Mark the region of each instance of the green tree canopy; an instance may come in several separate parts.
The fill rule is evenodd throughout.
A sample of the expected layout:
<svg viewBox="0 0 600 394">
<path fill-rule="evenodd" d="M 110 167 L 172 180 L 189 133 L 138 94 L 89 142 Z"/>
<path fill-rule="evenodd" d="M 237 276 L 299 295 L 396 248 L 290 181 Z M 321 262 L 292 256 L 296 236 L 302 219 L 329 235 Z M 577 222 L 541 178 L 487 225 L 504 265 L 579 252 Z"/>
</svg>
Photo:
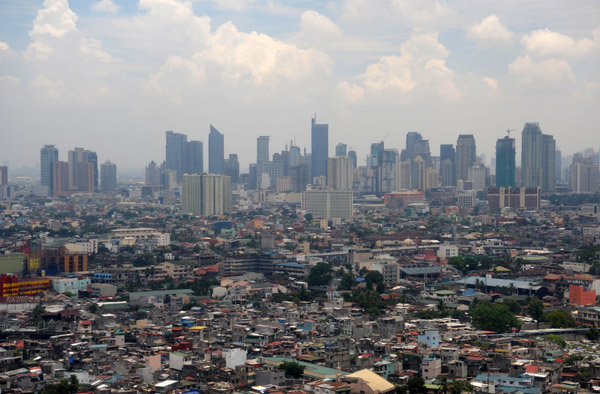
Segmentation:
<svg viewBox="0 0 600 394">
<path fill-rule="evenodd" d="M 511 312 L 508 306 L 501 303 L 489 304 L 491 303 L 484 303 L 479 305 L 471 311 L 471 319 L 476 328 L 483 330 L 496 331 L 494 332 L 503 333 L 508 332 L 513 328 L 520 328 L 522 322 L 516 318 L 515 314 Z"/>
<path fill-rule="evenodd" d="M 577 327 L 578 325 L 572 314 L 568 311 L 560 310 L 550 312 L 545 315 L 544 320 L 552 324 L 552 328 L 566 328 Z"/>
<path fill-rule="evenodd" d="M 314 267 L 311 270 L 307 280 L 309 286 L 327 286 L 332 278 L 331 272 L 331 268 L 329 264 L 324 262 L 320 262 Z"/>
<path fill-rule="evenodd" d="M 285 361 L 279 365 L 279 368 L 285 370 L 285 375 L 292 378 L 297 379 L 301 378 L 303 375 L 305 367 L 299 363 L 295 361 Z"/>
<path fill-rule="evenodd" d="M 536 324 L 539 329 L 539 322 L 542 318 L 544 315 L 544 306 L 542 301 L 538 298 L 534 297 L 530 301 L 527 308 L 527 312 L 532 318 L 536 320 Z"/>
</svg>

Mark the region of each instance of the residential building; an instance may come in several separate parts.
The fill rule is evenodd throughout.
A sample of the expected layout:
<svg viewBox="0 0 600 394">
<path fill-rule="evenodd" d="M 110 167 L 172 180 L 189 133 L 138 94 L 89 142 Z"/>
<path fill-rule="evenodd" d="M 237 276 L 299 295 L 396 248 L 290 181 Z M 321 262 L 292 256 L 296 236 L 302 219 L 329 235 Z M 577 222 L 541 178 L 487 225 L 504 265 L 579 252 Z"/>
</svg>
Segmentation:
<svg viewBox="0 0 600 394">
<path fill-rule="evenodd" d="M 476 148 L 475 139 L 472 134 L 461 134 L 458 138 L 456 146 L 456 168 L 457 180 L 468 180 L 468 171 L 470 167 L 472 167 L 476 160 Z"/>
<path fill-rule="evenodd" d="M 348 219 L 352 217 L 353 203 L 353 195 L 352 191 L 338 190 L 308 190 L 302 193 L 302 209 L 306 210 L 316 218 L 332 219 L 333 218 Z"/>
<path fill-rule="evenodd" d="M 113 192 L 116 190 L 117 180 L 117 169 L 116 164 L 112 163 L 108 160 L 103 164 L 101 166 L 101 191 L 106 193 L 107 192 Z"/>
<path fill-rule="evenodd" d="M 48 193 L 52 193 L 54 187 L 53 180 L 53 163 L 58 161 L 59 155 L 58 149 L 53 145 L 44 145 L 40 151 L 40 161 L 41 181 L 41 185 L 48 187 Z"/>
<path fill-rule="evenodd" d="M 189 213 L 204 216 L 220 215 L 231 211 L 232 192 L 231 187 L 231 179 L 229 176 L 214 174 L 194 174 L 190 175 L 186 174 L 183 179 L 183 211 Z"/>
<path fill-rule="evenodd" d="M 515 139 L 508 136 L 497 140 L 496 145 L 496 187 L 516 187 L 516 167 L 515 158 L 516 152 L 515 143 Z"/>
</svg>

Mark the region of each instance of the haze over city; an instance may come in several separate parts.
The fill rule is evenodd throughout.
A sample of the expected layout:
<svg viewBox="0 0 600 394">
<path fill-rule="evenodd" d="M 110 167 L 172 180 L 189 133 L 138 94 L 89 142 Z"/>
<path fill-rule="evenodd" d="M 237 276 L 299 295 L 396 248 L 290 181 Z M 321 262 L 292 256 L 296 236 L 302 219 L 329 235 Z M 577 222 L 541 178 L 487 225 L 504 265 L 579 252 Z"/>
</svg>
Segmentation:
<svg viewBox="0 0 600 394">
<path fill-rule="evenodd" d="M 225 134 L 225 154 L 238 153 L 242 172 L 255 158 L 254 144 L 258 135 L 271 135 L 271 149 L 278 152 L 292 139 L 310 151 L 310 119 L 316 111 L 318 121 L 330 124 L 330 156 L 338 141 L 354 148 L 362 165 L 370 144 L 386 137 L 386 147 L 404 149 L 406 132 L 417 131 L 430 141 L 432 153 L 438 155 L 438 144 L 455 143 L 459 133 L 475 134 L 479 152 L 493 158 L 495 141 L 509 128 L 520 132 L 525 122 L 539 122 L 543 132 L 552 134 L 564 155 L 594 145 L 599 115 L 600 4 L 594 1 L 499 1 L 477 2 L 449 1 L 374 1 L 306 2 L 142 0 L 138 2 L 49 0 L 41 1 L 3 1 L 0 10 L 0 160 L 13 168 L 38 163 L 41 144 L 55 144 L 63 153 L 77 145 L 97 151 L 102 162 L 108 158 L 123 168 L 143 168 L 151 160 L 164 161 L 164 131 L 173 130 L 207 143 L 210 123 Z"/>
</svg>

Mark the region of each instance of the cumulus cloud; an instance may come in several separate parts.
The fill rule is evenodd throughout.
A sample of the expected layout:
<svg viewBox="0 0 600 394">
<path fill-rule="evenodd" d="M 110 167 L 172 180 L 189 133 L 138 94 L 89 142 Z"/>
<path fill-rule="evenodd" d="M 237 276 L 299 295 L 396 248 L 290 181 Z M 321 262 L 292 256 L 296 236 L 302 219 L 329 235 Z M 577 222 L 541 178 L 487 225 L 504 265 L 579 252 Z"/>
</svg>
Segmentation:
<svg viewBox="0 0 600 394">
<path fill-rule="evenodd" d="M 101 12 L 112 13 L 117 13 L 119 10 L 119 6 L 116 5 L 113 0 L 100 0 L 92 5 L 92 10 Z"/>
<path fill-rule="evenodd" d="M 342 7 L 344 19 L 354 21 L 368 21 L 376 20 L 410 21 L 411 25 L 430 22 L 451 15 L 452 11 L 445 1 L 437 0 L 346 0 Z"/>
<path fill-rule="evenodd" d="M 483 76 L 482 81 L 493 90 L 497 90 L 497 89 L 499 85 L 498 81 L 492 78 L 488 77 L 484 77 Z"/>
<path fill-rule="evenodd" d="M 0 51 L 7 51 L 11 48 L 10 47 L 6 42 L 0 42 Z"/>
<path fill-rule="evenodd" d="M 413 33 L 409 40 L 401 44 L 400 55 L 386 56 L 382 57 L 375 63 L 368 65 L 364 73 L 356 78 L 363 83 L 366 91 L 376 94 L 383 92 L 396 92 L 404 94 L 411 92 L 419 85 L 426 89 L 432 89 L 441 96 L 450 99 L 458 98 L 460 94 L 453 81 L 453 71 L 446 66 L 445 59 L 451 52 L 438 41 L 438 35 L 434 33 L 421 33 L 417 31 Z M 341 85 L 347 89 L 349 85 Z"/>
<path fill-rule="evenodd" d="M 313 10 L 307 10 L 301 14 L 300 31 L 295 35 L 294 39 L 298 41 L 311 43 L 313 45 L 323 41 L 339 39 L 343 36 L 341 29 L 327 17 Z"/>
<path fill-rule="evenodd" d="M 565 35 L 546 29 L 540 29 L 527 34 L 522 37 L 521 42 L 530 55 L 540 57 L 568 57 L 585 55 L 591 52 L 594 48 L 598 48 L 598 43 L 600 39 L 600 29 L 594 30 L 594 39 L 584 38 L 577 40 Z"/>
<path fill-rule="evenodd" d="M 552 58 L 540 60 L 535 60 L 526 55 L 518 58 L 508 66 L 509 73 L 516 77 L 519 81 L 526 83 L 533 83 L 538 82 L 556 84 L 566 82 L 575 82 L 575 77 L 567 61 L 563 59 Z"/>
<path fill-rule="evenodd" d="M 501 24 L 499 18 L 495 15 L 492 14 L 484 19 L 480 22 L 470 26 L 466 29 L 466 37 L 476 42 L 482 46 L 509 45 L 513 42 L 514 34 L 508 28 Z"/>
</svg>

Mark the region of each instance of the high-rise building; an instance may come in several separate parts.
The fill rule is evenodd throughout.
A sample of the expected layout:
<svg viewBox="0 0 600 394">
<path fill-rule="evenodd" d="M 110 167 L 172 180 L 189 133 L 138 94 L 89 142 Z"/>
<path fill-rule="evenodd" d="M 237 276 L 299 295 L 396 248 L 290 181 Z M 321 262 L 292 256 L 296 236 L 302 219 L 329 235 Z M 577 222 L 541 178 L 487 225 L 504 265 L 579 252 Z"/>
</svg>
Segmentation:
<svg viewBox="0 0 600 394">
<path fill-rule="evenodd" d="M 53 190 L 53 163 L 58 161 L 58 149 L 53 145 L 44 145 L 40 151 L 40 155 L 41 185 L 48 187 L 48 192 L 51 194 Z"/>
<path fill-rule="evenodd" d="M 231 178 L 232 183 L 239 183 L 239 163 L 237 154 L 229 154 L 229 158 L 225 160 L 225 174 Z"/>
<path fill-rule="evenodd" d="M 557 147 L 556 151 L 555 162 L 555 178 L 556 182 L 561 182 L 562 180 L 562 155 L 561 151 Z"/>
<path fill-rule="evenodd" d="M 327 176 L 328 141 L 328 124 L 316 124 L 316 116 L 311 119 L 311 178 L 322 176 Z"/>
<path fill-rule="evenodd" d="M 93 191 L 97 192 L 99 190 L 98 187 L 99 176 L 98 167 L 98 162 L 97 153 L 92 151 L 86 151 L 84 154 L 84 160 L 87 162 L 92 164 L 93 174 Z"/>
<path fill-rule="evenodd" d="M 476 159 L 476 148 L 475 139 L 472 134 L 461 134 L 458 138 L 456 146 L 456 170 L 457 180 L 468 180 L 468 171 L 470 167 L 472 167 Z"/>
<path fill-rule="evenodd" d="M 217 130 L 214 126 L 210 125 L 209 142 L 209 173 L 214 174 L 224 174 L 225 170 L 224 159 L 224 135 Z"/>
<path fill-rule="evenodd" d="M 6 166 L 0 166 L 0 186 L 8 185 L 8 167 Z"/>
<path fill-rule="evenodd" d="M 91 151 L 77 147 L 68 152 L 68 174 L 69 190 L 75 192 L 79 191 L 89 193 L 96 191 L 98 183 L 98 177 L 97 156 L 96 152 Z"/>
<path fill-rule="evenodd" d="M 542 185 L 542 133 L 538 123 L 529 122 L 525 124 L 522 134 L 522 153 L 521 168 L 522 186 L 535 188 Z"/>
<path fill-rule="evenodd" d="M 485 189 L 487 185 L 487 181 L 489 174 L 489 168 L 484 165 L 483 163 L 478 160 L 473 166 L 469 168 L 468 173 L 468 181 L 471 182 L 471 189 L 477 191 L 481 191 Z"/>
<path fill-rule="evenodd" d="M 515 139 L 508 136 L 497 140 L 496 145 L 496 187 L 516 187 L 516 163 L 515 158 L 516 154 Z"/>
<path fill-rule="evenodd" d="M 542 185 L 541 183 L 542 192 L 554 192 L 556 182 L 555 173 L 556 167 L 555 163 L 556 155 L 556 143 L 552 135 L 542 134 Z"/>
<path fill-rule="evenodd" d="M 396 180 L 396 191 L 410 189 L 411 185 L 411 161 L 403 161 L 397 163 Z"/>
<path fill-rule="evenodd" d="M 327 162 L 328 166 L 327 175 L 328 173 L 328 178 L 327 183 L 330 188 L 337 190 L 351 190 L 353 181 L 351 159 L 347 157 L 337 156 L 338 157 L 328 158 Z"/>
<path fill-rule="evenodd" d="M 68 174 L 69 186 L 69 190 L 78 190 L 78 182 L 79 178 L 78 174 L 79 164 L 80 163 L 84 162 L 83 156 L 84 148 L 76 148 L 68 152 L 68 162 L 69 170 Z"/>
<path fill-rule="evenodd" d="M 203 144 L 201 141 L 194 140 L 187 142 L 186 147 L 187 152 L 184 163 L 183 170 L 184 173 L 194 174 L 199 173 L 203 173 Z"/>
<path fill-rule="evenodd" d="M 288 165 L 290 169 L 299 165 L 300 165 L 301 161 L 301 151 L 299 147 L 297 146 L 291 145 L 289 151 L 288 161 Z"/>
<path fill-rule="evenodd" d="M 402 150 L 400 157 L 401 161 L 410 161 L 414 160 L 419 155 L 424 161 L 426 166 L 431 166 L 431 154 L 429 145 L 429 141 L 423 139 L 421 134 L 417 132 L 408 132 L 406 136 L 406 149 Z"/>
<path fill-rule="evenodd" d="M 153 186 L 156 185 L 160 185 L 160 171 L 158 165 L 153 161 L 151 161 L 148 165 L 145 170 L 145 185 Z"/>
<path fill-rule="evenodd" d="M 347 145 L 342 143 L 338 143 L 336 146 L 335 151 L 335 156 L 343 157 L 347 156 Z"/>
<path fill-rule="evenodd" d="M 538 210 L 541 206 L 541 188 L 527 188 L 523 187 L 517 188 L 510 188 L 499 187 L 497 188 L 488 188 L 488 205 L 489 209 L 494 210 L 506 208 L 521 209 L 529 209 Z"/>
<path fill-rule="evenodd" d="M 52 192 L 53 196 L 60 197 L 66 197 L 72 195 L 69 186 L 69 163 L 60 161 L 56 161 L 52 163 L 53 167 L 53 173 L 52 177 L 53 183 L 53 188 Z"/>
<path fill-rule="evenodd" d="M 231 211 L 231 201 L 232 197 L 231 184 L 231 178 L 227 176 L 218 174 L 186 174 L 183 178 L 183 208 L 184 212 L 202 216 L 222 215 Z"/>
<path fill-rule="evenodd" d="M 570 190 L 576 193 L 595 193 L 599 191 L 600 183 L 600 174 L 599 165 L 595 163 L 591 157 L 574 157 L 573 162 L 570 167 L 569 180 Z"/>
<path fill-rule="evenodd" d="M 352 191 L 342 190 L 308 190 L 302 193 L 302 209 L 306 210 L 316 218 L 329 219 L 337 218 L 342 219 L 347 219 L 352 217 L 353 201 L 353 195 Z"/>
<path fill-rule="evenodd" d="M 440 170 L 442 182 L 442 186 L 456 186 L 456 181 L 455 150 L 453 144 L 441 144 L 440 147 Z"/>
<path fill-rule="evenodd" d="M 348 157 L 351 158 L 352 162 L 352 168 L 355 169 L 357 168 L 357 155 L 356 151 L 352 150 L 351 150 L 349 151 L 348 152 Z"/>
<path fill-rule="evenodd" d="M 257 163 L 263 162 L 267 162 L 270 160 L 269 149 L 269 143 L 270 137 L 268 136 L 261 136 L 257 138 Z"/>
<path fill-rule="evenodd" d="M 187 137 L 185 134 L 177 133 L 170 131 L 166 131 L 165 135 L 166 137 L 166 159 L 165 164 L 167 169 L 175 170 L 177 174 L 177 180 L 181 181 L 184 172 L 184 163 L 186 162 L 187 150 Z"/>
<path fill-rule="evenodd" d="M 116 190 L 117 182 L 117 166 L 113 163 L 108 160 L 103 164 L 101 166 L 101 191 L 105 193 L 108 192 L 113 192 Z"/>
</svg>

